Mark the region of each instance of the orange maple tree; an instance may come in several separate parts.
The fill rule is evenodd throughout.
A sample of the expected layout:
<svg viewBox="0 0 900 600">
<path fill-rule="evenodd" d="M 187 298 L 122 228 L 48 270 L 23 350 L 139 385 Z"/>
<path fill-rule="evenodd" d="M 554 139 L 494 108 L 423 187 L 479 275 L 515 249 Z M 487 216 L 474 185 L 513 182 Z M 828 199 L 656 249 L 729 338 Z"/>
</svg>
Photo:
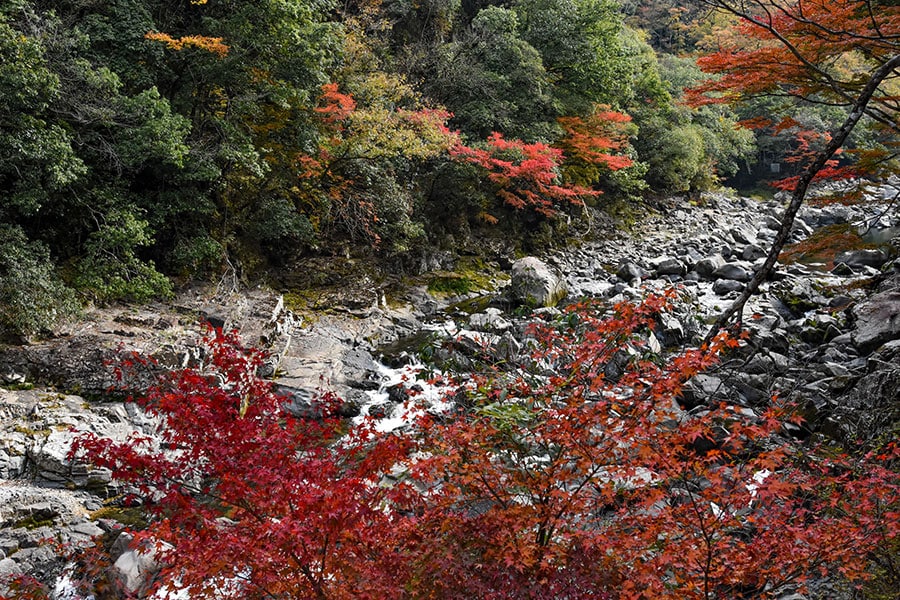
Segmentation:
<svg viewBox="0 0 900 600">
<path fill-rule="evenodd" d="M 712 404 L 689 414 L 677 405 L 681 388 L 695 374 L 715 364 L 718 353 L 741 342 L 720 334 L 710 346 L 678 353 L 665 360 L 649 351 L 647 340 L 672 298 L 658 295 L 639 305 L 619 304 L 609 317 L 584 303 L 560 319 L 536 324 L 530 334 L 536 343 L 522 370 L 476 375 L 448 389 L 448 411 L 417 411 L 406 433 L 380 433 L 371 419 L 349 427 L 328 409 L 336 399 L 326 394 L 319 400 L 319 418 L 299 418 L 285 410 L 286 400 L 257 376 L 262 354 L 242 348 L 235 334 L 210 336 L 205 366 L 164 376 L 137 402 L 162 420 L 161 445 L 141 436 L 118 443 L 85 433 L 72 452 L 112 470 L 149 512 L 150 524 L 136 539 L 155 548 L 163 568 L 154 586 L 173 594 L 184 587 L 197 598 L 500 598 L 700 599 L 754 597 L 823 576 L 860 580 L 866 576 L 867 558 L 875 545 L 896 543 L 900 534 L 900 480 L 890 468 L 900 457 L 896 442 L 863 457 L 850 458 L 784 437 L 781 426 L 791 413 L 776 404 L 760 413 L 727 404 Z"/>
</svg>

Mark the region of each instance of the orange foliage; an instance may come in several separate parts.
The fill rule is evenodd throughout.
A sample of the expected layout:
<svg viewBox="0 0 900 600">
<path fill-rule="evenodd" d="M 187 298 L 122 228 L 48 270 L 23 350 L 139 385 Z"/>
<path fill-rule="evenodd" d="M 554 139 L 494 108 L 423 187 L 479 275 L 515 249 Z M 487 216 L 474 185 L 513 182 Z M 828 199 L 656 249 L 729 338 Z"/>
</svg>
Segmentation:
<svg viewBox="0 0 900 600">
<path fill-rule="evenodd" d="M 339 93 L 337 83 L 332 82 L 323 85 L 320 99 L 324 105 L 314 108 L 315 112 L 321 115 L 322 121 L 327 124 L 332 125 L 340 122 L 347 118 L 356 108 L 356 101 L 348 94 Z"/>
<path fill-rule="evenodd" d="M 628 141 L 622 126 L 632 121 L 629 115 L 610 110 L 603 106 L 597 106 L 587 118 L 577 117 L 562 117 L 558 119 L 566 134 L 557 145 L 565 152 L 568 161 L 576 161 L 605 166 L 611 170 L 616 170 L 629 167 L 634 163 L 628 156 L 613 153 L 627 148 Z"/>
<path fill-rule="evenodd" d="M 497 186 L 496 194 L 506 204 L 515 209 L 528 208 L 547 217 L 555 215 L 558 205 L 562 203 L 581 204 L 584 197 L 600 195 L 599 191 L 576 185 L 565 185 L 560 182 L 559 167 L 563 160 L 563 151 L 539 142 L 528 144 L 519 140 L 507 140 L 499 133 L 495 132 L 487 139 L 487 148 L 472 148 L 459 143 L 449 151 L 453 159 L 478 165 L 488 171 L 488 179 Z"/>
<path fill-rule="evenodd" d="M 725 35 L 719 40 L 716 51 L 697 60 L 702 69 L 719 76 L 688 92 L 687 99 L 694 106 L 713 103 L 733 103 L 752 96 L 769 95 L 798 97 L 850 108 L 876 71 L 894 60 L 900 50 L 900 6 L 895 2 L 872 2 L 868 0 L 815 0 L 791 1 L 769 0 L 703 0 L 706 4 L 739 18 L 738 35 Z M 875 127 L 894 135 L 898 133 L 898 113 L 896 76 L 880 82 L 865 111 L 877 122 Z"/>
<path fill-rule="evenodd" d="M 194 36 L 183 36 L 176 39 L 165 33 L 155 32 L 147 32 L 144 37 L 149 40 L 156 41 L 166 44 L 166 46 L 173 50 L 179 51 L 187 47 L 195 48 L 207 51 L 221 58 L 225 57 L 228 53 L 229 47 L 223 43 L 222 38 L 193 35 Z"/>
</svg>

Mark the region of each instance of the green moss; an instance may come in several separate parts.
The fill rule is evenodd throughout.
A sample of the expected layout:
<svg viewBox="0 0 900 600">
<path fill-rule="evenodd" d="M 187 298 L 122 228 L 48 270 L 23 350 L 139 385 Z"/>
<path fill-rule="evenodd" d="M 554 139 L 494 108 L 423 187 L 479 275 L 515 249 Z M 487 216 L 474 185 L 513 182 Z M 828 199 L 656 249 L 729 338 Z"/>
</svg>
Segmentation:
<svg viewBox="0 0 900 600">
<path fill-rule="evenodd" d="M 25 382 L 23 383 L 19 383 L 5 384 L 1 388 L 9 391 L 31 391 L 34 387 L 34 383 Z"/>
<path fill-rule="evenodd" d="M 13 430 L 19 433 L 21 433 L 30 437 L 45 436 L 43 437 L 49 436 L 50 432 L 48 429 L 43 429 L 39 430 L 28 427 L 20 424 L 13 425 Z"/>
<path fill-rule="evenodd" d="M 131 529 L 145 529 L 148 525 L 147 517 L 143 509 L 139 507 L 127 507 L 110 506 L 99 509 L 90 514 L 91 520 L 108 519 L 113 520 Z"/>
<path fill-rule="evenodd" d="M 455 273 L 448 273 L 435 276 L 428 283 L 427 288 L 429 292 L 458 295 L 463 295 L 475 290 L 477 287 L 474 281 L 468 277 Z"/>
<path fill-rule="evenodd" d="M 311 292 L 307 290 L 293 290 L 283 294 L 284 305 L 286 309 L 296 312 L 306 310 L 310 304 L 311 298 Z"/>
<path fill-rule="evenodd" d="M 48 519 L 39 519 L 33 515 L 29 515 L 29 516 L 15 522 L 13 526 L 15 528 L 25 528 L 31 530 L 46 526 L 52 526 L 54 522 L 52 518 Z"/>
<path fill-rule="evenodd" d="M 639 207 L 634 203 L 624 199 L 613 199 L 604 208 L 605 212 L 616 221 L 621 228 L 627 231 L 631 231 L 647 214 L 646 207 Z"/>
</svg>

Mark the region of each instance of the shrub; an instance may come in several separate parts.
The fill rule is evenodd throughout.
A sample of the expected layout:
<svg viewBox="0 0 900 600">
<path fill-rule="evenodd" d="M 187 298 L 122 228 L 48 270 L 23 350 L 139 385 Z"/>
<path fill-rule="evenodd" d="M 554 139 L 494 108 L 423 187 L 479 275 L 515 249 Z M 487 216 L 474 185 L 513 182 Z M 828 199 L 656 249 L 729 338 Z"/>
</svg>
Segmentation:
<svg viewBox="0 0 900 600">
<path fill-rule="evenodd" d="M 27 337 L 50 329 L 65 318 L 74 315 L 79 307 L 74 291 L 67 287 L 58 276 L 51 260 L 49 250 L 42 243 L 29 240 L 20 227 L 0 223 L 0 326 L 5 334 Z"/>
</svg>

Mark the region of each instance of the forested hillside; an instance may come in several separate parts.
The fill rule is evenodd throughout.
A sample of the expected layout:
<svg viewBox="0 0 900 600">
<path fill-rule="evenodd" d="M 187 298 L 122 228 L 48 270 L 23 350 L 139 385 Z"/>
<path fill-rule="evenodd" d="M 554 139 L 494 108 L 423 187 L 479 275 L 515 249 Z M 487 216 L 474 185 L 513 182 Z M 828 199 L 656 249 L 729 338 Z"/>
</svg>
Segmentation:
<svg viewBox="0 0 900 600">
<path fill-rule="evenodd" d="M 0 195 L 0 267 L 3 273 L 0 319 L 8 333 L 33 335 L 85 301 L 138 300 L 170 294 L 173 278 L 214 278 L 231 269 L 249 281 L 303 253 L 368 252 L 391 257 L 436 244 L 450 247 L 473 230 L 512 232 L 525 244 L 560 227 L 559 211 L 579 216 L 582 201 L 594 205 L 633 201 L 642 194 L 694 191 L 734 173 L 753 152 L 752 134 L 735 128 L 735 114 L 716 107 L 693 111 L 679 104 L 683 88 L 701 81 L 690 57 L 656 53 L 648 43 L 647 18 L 629 18 L 616 0 L 517 0 L 513 2 L 346 2 L 294 0 L 182 2 L 120 1 L 12 1 L 0 9 L 0 120 Z M 660 43 L 660 49 L 684 54 L 693 48 Z"/>
<path fill-rule="evenodd" d="M 786 102 L 782 94 L 749 94 L 740 105 L 685 103 L 685 90 L 708 85 L 695 57 L 741 41 L 734 14 L 711 11 L 707 2 L 591 0 L 514 0 L 501 2 L 374 0 L 339 4 L 328 0 L 52 2 L 13 0 L 0 7 L 0 120 L 0 232 L 0 264 L 4 274 L 0 318 L 8 334 L 35 334 L 86 301 L 139 300 L 170 294 L 173 278 L 210 278 L 228 271 L 247 282 L 304 254 L 355 251 L 400 258 L 426 246 L 452 249 L 472 233 L 513 235 L 522 246 L 539 246 L 564 233 L 560 211 L 579 217 L 583 205 L 621 208 L 648 194 L 697 192 L 735 175 L 734 183 L 751 186 L 792 171 L 796 153 L 817 147 L 842 119 L 842 109 L 830 101 Z M 871 60 L 864 47 L 838 52 L 829 68 L 843 78 L 865 73 Z M 863 126 L 846 144 L 850 149 L 874 136 Z M 759 123 L 755 134 L 735 123 Z"/>
</svg>

